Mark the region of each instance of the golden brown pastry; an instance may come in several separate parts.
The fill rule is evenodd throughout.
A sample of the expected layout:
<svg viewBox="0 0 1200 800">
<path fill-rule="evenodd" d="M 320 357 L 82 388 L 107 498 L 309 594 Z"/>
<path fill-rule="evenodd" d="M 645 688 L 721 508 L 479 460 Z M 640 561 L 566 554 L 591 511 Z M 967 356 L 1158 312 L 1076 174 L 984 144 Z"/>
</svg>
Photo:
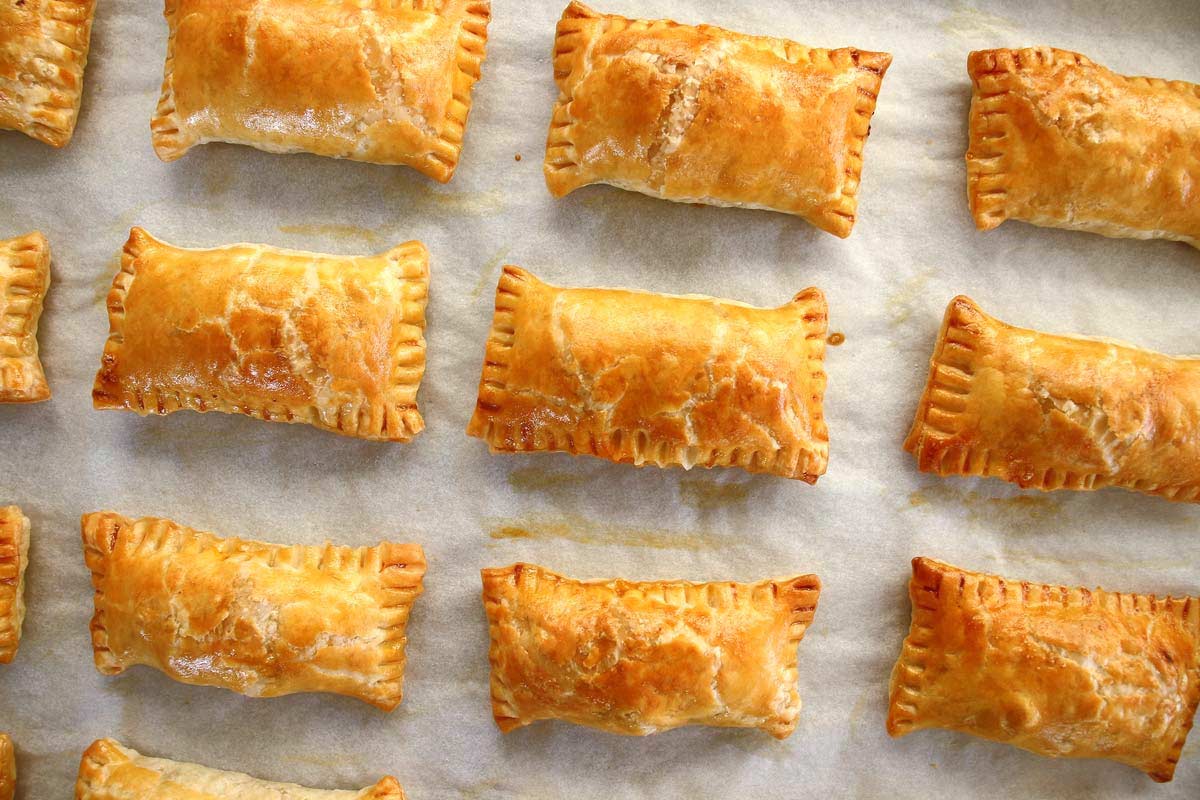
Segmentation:
<svg viewBox="0 0 1200 800">
<path fill-rule="evenodd" d="M 640 465 L 733 466 L 814 482 L 827 468 L 828 438 L 822 407 L 826 378 L 823 367 L 827 306 L 819 289 L 807 288 L 784 306 L 770 310 L 702 296 L 674 296 L 615 289 L 563 289 L 546 284 L 518 267 L 506 266 L 500 278 L 475 411 L 466 432 L 487 441 L 493 452 L 562 451 Z"/>
<path fill-rule="evenodd" d="M 895 737 L 926 728 L 946 728 L 1009 744 L 1043 755 L 1110 759 L 1138 768 L 1160 783 L 1171 780 L 1200 699 L 1200 597 L 1170 598 L 1028 583 L 967 571 L 927 558 L 915 558 L 909 589 L 913 612 L 911 629 L 892 673 L 887 731 Z"/>
<path fill-rule="evenodd" d="M 1176 239 L 1200 248 L 1200 86 L 1184 82 L 1118 75 L 1077 53 L 1045 47 L 971 52 L 967 68 L 973 83 L 967 163 L 969 204 L 978 229 L 991 230 L 1009 218 L 1037 225 L 1088 231 L 1112 237 Z"/>
<path fill-rule="evenodd" d="M 484 61 L 490 0 L 360 0 L 356 2 L 316 3 L 305 0 L 165 0 L 165 14 L 170 30 L 162 94 L 152 125 L 154 149 L 163 161 L 175 161 L 195 145 L 214 140 L 248 145 L 270 152 L 304 152 L 376 163 L 407 165 L 443 183 L 451 179 L 458 162 L 471 103 L 471 93 Z"/>
<path fill-rule="evenodd" d="M 19 647 L 21 632 L 26 610 L 24 599 L 25 572 L 28 565 L 28 556 L 30 533 L 30 523 L 18 506 L 0 507 L 0 664 L 12 663 Z"/>
<path fill-rule="evenodd" d="M 0 5 L 0 129 L 16 130 L 54 147 L 63 147 L 70 141 L 76 124 L 82 93 L 83 76 L 88 57 L 95 0 L 4 0 Z"/>
<path fill-rule="evenodd" d="M 39 356 L 37 330 L 50 280 L 51 251 L 46 238 L 38 231 L 18 238 L 0 241 L 0 403 L 38 402 L 49 399 L 50 392 Z M 4 93 L 0 88 L 0 104 Z M 0 16 L 4 13 L 0 5 Z"/>
<path fill-rule="evenodd" d="M 543 719 L 560 719 L 618 734 L 645 735 L 688 725 L 759 728 L 782 740 L 794 731 L 801 706 L 797 685 L 797 647 L 815 613 L 821 583 L 814 574 L 755 583 L 662 581 L 637 583 L 623 580 L 577 581 L 528 563 L 482 570 L 484 604 L 489 623 L 492 703 L 495 722 L 504 733 Z"/>
<path fill-rule="evenodd" d="M 785 39 L 742 34 L 707 25 L 687 26 L 667 20 L 634 20 L 598 13 L 579 2 L 570 2 L 558 24 L 554 52 L 555 76 L 560 92 L 550 125 L 544 169 L 548 188 L 558 198 L 586 184 L 604 183 L 673 201 L 768 209 L 794 214 L 837 236 L 847 237 L 854 225 L 864 149 L 882 80 L 892 56 L 849 48 L 830 50 L 810 48 Z"/>
<path fill-rule="evenodd" d="M 0 800 L 13 800 L 15 792 L 15 786 L 17 775 L 14 745 L 8 734 L 0 733 Z"/>
<path fill-rule="evenodd" d="M 145 756 L 108 738 L 95 741 L 84 753 L 81 761 L 74 800 L 404 800 L 405 796 L 395 777 L 387 776 L 373 786 L 357 791 L 320 790 L 287 783 L 278 783 L 257 779 L 245 774 L 214 769 L 195 764 Z"/>
<path fill-rule="evenodd" d="M 1027 488 L 1089 490 L 1117 486 L 1179 501 L 1200 502 L 1200 358 L 1175 358 L 1108 340 L 1056 335 L 1010 326 L 985 314 L 971 299 L 961 296 L 950 302 L 932 359 L 930 376 L 904 448 L 915 455 L 920 470 L 944 475 L 995 476 Z"/>
<path fill-rule="evenodd" d="M 389 712 L 401 702 L 407 623 L 414 600 L 421 592 L 426 563 L 420 545 L 385 542 L 373 547 L 276 545 L 219 537 L 155 517 L 132 520 L 111 512 L 84 514 L 81 524 L 85 556 L 95 590 L 95 612 L 91 625 L 96 669 L 109 676 L 139 664 L 154 667 L 182 683 L 223 687 L 249 696 L 270 697 L 300 692 L 328 692 L 357 698 Z"/>
<path fill-rule="evenodd" d="M 183 409 L 239 413 L 270 421 L 306 423 L 330 431 L 369 440 L 408 441 L 425 427 L 417 406 L 417 392 L 425 367 L 424 312 L 428 291 L 428 251 L 415 240 L 375 256 L 351 257 L 282 250 L 263 245 L 239 244 L 207 250 L 182 249 L 157 240 L 140 228 L 133 228 L 107 300 L 111 330 L 92 392 L 95 409 L 125 409 L 142 414 L 166 414 Z"/>
</svg>

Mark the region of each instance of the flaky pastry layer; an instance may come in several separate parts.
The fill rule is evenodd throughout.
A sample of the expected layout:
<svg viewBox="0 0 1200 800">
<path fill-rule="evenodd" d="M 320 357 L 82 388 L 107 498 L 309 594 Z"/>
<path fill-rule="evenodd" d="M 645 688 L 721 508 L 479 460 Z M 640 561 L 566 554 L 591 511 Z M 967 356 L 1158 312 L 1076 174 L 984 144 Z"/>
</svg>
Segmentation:
<svg viewBox="0 0 1200 800">
<path fill-rule="evenodd" d="M 82 755 L 75 793 L 75 800 L 405 800 L 405 795 L 395 778 L 388 775 L 372 786 L 356 791 L 314 789 L 294 784 L 265 781 L 240 773 L 218 770 L 195 764 L 145 756 L 109 738 L 95 741 Z"/>
<path fill-rule="evenodd" d="M 548 188 L 557 198 L 587 184 L 604 183 L 674 201 L 768 209 L 794 214 L 839 237 L 848 236 L 855 222 L 864 148 L 881 83 L 892 56 L 849 48 L 830 50 L 810 48 L 785 39 L 742 34 L 707 25 L 687 26 L 668 20 L 638 20 L 598 13 L 579 2 L 570 2 L 558 23 L 554 52 L 555 77 L 560 91 L 550 126 L 544 168 Z"/>
<path fill-rule="evenodd" d="M 1027 488 L 1091 490 L 1113 485 L 1178 501 L 1200 502 L 1200 359 L 1172 357 L 1107 340 L 1055 335 L 1014 327 L 988 316 L 969 298 L 960 296 L 950 302 L 931 362 L 930 376 L 904 448 L 915 455 L 920 470 L 944 475 L 995 476 Z"/>
<path fill-rule="evenodd" d="M 376 256 L 337 256 L 277 249 L 265 245 L 239 244 L 207 250 L 184 249 L 156 240 L 140 228 L 133 228 L 107 300 L 111 328 L 92 393 L 95 408 L 131 410 L 140 414 L 165 414 L 184 409 L 238 413 L 270 421 L 307 423 L 337 433 L 373 440 L 408 441 L 424 428 L 416 397 L 425 367 L 424 312 L 428 296 L 429 258 L 425 245 L 413 240 Z"/>
<path fill-rule="evenodd" d="M 618 734 L 645 735 L 687 725 L 759 728 L 782 740 L 794 731 L 801 706 L 797 685 L 797 647 L 815 614 L 821 584 L 815 574 L 753 583 L 661 581 L 637 583 L 623 580 L 577 581 L 528 563 L 482 570 L 484 607 L 489 621 L 492 705 L 496 724 L 505 732 L 545 719 L 560 719 Z"/>
<path fill-rule="evenodd" d="M 0 3 L 0 129 L 16 130 L 54 147 L 62 147 L 69 143 L 75 128 L 82 95 L 83 77 L 89 51 L 91 29 L 97 0 L 8 0 Z"/>
<path fill-rule="evenodd" d="M 894 737 L 927 728 L 946 728 L 1010 744 L 1046 756 L 1107 758 L 1135 767 L 1159 782 L 1171 780 L 1200 699 L 1200 597 L 1168 598 L 1020 582 L 964 570 L 927 558 L 915 558 L 909 590 L 913 612 L 911 629 L 892 673 L 887 730 Z"/>
<path fill-rule="evenodd" d="M 0 241 L 0 403 L 40 402 L 50 398 L 50 392 L 39 356 L 37 331 L 50 281 L 51 253 L 49 243 L 41 233 L 35 231 L 24 236 Z"/>
<path fill-rule="evenodd" d="M 27 568 L 30 536 L 30 523 L 18 506 L 0 507 L 0 664 L 11 663 L 18 651 L 26 608 L 24 599 L 25 573 Z"/>
<path fill-rule="evenodd" d="M 471 104 L 471 93 L 484 61 L 490 10 L 490 0 L 365 0 L 353 3 L 316 3 L 305 0 L 165 0 L 169 37 L 161 99 L 151 125 L 155 150 L 163 161 L 177 160 L 196 144 L 219 141 L 248 145 L 270 152 L 304 152 L 376 163 L 408 165 L 441 182 L 449 181 L 458 163 Z"/>
<path fill-rule="evenodd" d="M 15 793 L 15 787 L 17 776 L 15 757 L 15 750 L 11 739 L 6 733 L 0 733 L 0 800 L 13 800 Z"/>
<path fill-rule="evenodd" d="M 406 627 L 413 603 L 421 591 L 426 562 L 420 545 L 384 542 L 375 547 L 287 546 L 219 537 L 158 518 L 130 519 L 108 511 L 85 514 L 81 522 L 85 558 L 95 590 L 95 612 L 91 625 L 95 664 L 100 673 L 113 676 L 136 664 L 151 666 L 184 683 L 221 687 L 250 696 L 271 697 L 300 692 L 327 692 L 354 697 L 390 712 L 401 702 L 405 661 Z"/>
<path fill-rule="evenodd" d="M 826 377 L 823 366 L 827 312 L 824 296 L 817 288 L 806 289 L 784 306 L 769 310 L 702 296 L 673 296 L 617 289 L 566 289 L 545 284 L 520 267 L 505 266 L 497 288 L 495 312 L 485 354 L 476 409 L 466 432 L 487 441 L 493 452 L 559 451 L 640 465 L 731 466 L 814 482 L 826 470 L 829 437 L 822 410 Z"/>
<path fill-rule="evenodd" d="M 1200 86 L 1188 82 L 1119 75 L 1076 53 L 1047 47 L 977 51 L 970 54 L 967 67 L 974 87 L 970 116 L 967 162 L 969 206 L 979 229 L 988 231 L 1010 218 L 1038 225 L 1094 232 L 1111 237 L 1174 239 L 1200 248 Z"/>
</svg>

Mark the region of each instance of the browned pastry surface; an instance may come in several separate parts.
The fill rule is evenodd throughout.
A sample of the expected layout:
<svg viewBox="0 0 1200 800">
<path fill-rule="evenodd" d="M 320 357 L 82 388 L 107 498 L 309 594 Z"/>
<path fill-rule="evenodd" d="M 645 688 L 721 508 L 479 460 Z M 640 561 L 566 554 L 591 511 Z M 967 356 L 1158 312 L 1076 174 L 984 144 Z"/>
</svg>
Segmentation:
<svg viewBox="0 0 1200 800">
<path fill-rule="evenodd" d="M 83 75 L 88 56 L 91 30 L 96 0 L 6 0 L 0 3 L 0 129 L 13 129 L 54 147 L 63 147 L 70 141 L 75 127 L 82 94 Z"/>
<path fill-rule="evenodd" d="M 373 440 L 407 441 L 424 428 L 417 406 L 417 391 L 425 369 L 424 311 L 429 290 L 428 251 L 414 240 L 375 256 L 351 257 L 282 250 L 262 245 L 240 244 L 206 250 L 181 249 L 157 240 L 139 228 L 133 228 L 107 300 L 111 329 L 92 394 L 95 408 L 132 410 L 140 414 L 165 414 L 184 409 L 238 413 L 272 421 L 301 422 L 338 433 Z"/>
<path fill-rule="evenodd" d="M 1088 231 L 1114 237 L 1175 239 L 1200 247 L 1200 86 L 1185 82 L 1119 75 L 1077 53 L 1045 47 L 975 51 L 968 57 L 968 70 L 974 86 L 967 158 L 969 204 L 978 229 L 990 230 L 1009 218 L 1046 226 Z"/>
<path fill-rule="evenodd" d="M 420 545 L 384 542 L 375 547 L 287 546 L 219 537 L 155 517 L 132 520 L 109 511 L 84 514 L 81 524 L 85 558 L 95 590 L 92 635 L 96 668 L 111 676 L 137 664 L 155 667 L 179 682 L 222 687 L 250 696 L 271 697 L 300 692 L 328 692 L 355 697 L 390 712 L 400 703 L 405 662 L 406 625 L 427 565 Z"/>
<path fill-rule="evenodd" d="M 544 168 L 549 191 L 559 197 L 590 183 L 604 183 L 675 201 L 771 209 L 797 215 L 840 237 L 848 236 L 855 221 L 864 147 L 883 77 L 892 56 L 849 48 L 830 50 L 810 48 L 785 39 L 742 34 L 707 25 L 687 26 L 667 20 L 636 20 L 596 12 L 578 2 L 570 2 L 557 26 L 553 68 L 560 93 L 551 121 Z"/>
<path fill-rule="evenodd" d="M 11 738 L 6 734 L 0 732 L 0 800 L 13 800 L 15 792 L 15 785 L 17 776 L 14 747 Z"/>
<path fill-rule="evenodd" d="M 927 558 L 915 558 L 909 590 L 912 603 L 912 626 L 892 675 L 887 730 L 894 737 L 927 728 L 947 728 L 1010 744 L 1042 755 L 1112 759 L 1144 771 L 1158 782 L 1171 780 L 1200 699 L 1200 597 L 1169 598 L 1027 583 L 964 570 Z"/>
<path fill-rule="evenodd" d="M 25 574 L 28 563 L 30 523 L 18 506 L 0 507 L 0 664 L 12 663 L 19 647 L 22 627 L 26 611 L 24 598 Z"/>
<path fill-rule="evenodd" d="M 1200 502 L 1200 358 L 1175 358 L 1112 341 L 1050 334 L 1014 327 L 986 315 L 971 299 L 960 296 L 950 302 L 931 362 L 930 376 L 904 447 L 916 457 L 920 470 L 945 475 L 995 476 L 1027 488 L 1087 490 L 1117 486 L 1179 501 Z"/>
<path fill-rule="evenodd" d="M 780 308 L 764 309 L 702 296 L 674 296 L 616 289 L 565 289 L 546 284 L 519 267 L 505 266 L 500 280 L 475 411 L 467 433 L 486 440 L 494 452 L 562 451 L 640 465 L 731 466 L 814 482 L 826 470 L 828 439 L 822 406 L 826 378 L 823 367 L 827 309 L 822 292 L 810 287 Z"/>
<path fill-rule="evenodd" d="M 607 580 L 586 582 L 569 579 L 532 564 L 482 570 L 483 599 L 489 623 L 492 701 L 495 723 L 506 732 L 542 719 L 560 719 L 618 734 L 645 735 L 691 724 L 759 728 L 782 740 L 795 729 L 801 705 L 797 687 L 797 647 L 815 613 L 821 583 L 814 574 L 750 584 Z"/>
<path fill-rule="evenodd" d="M 471 104 L 471 93 L 484 61 L 490 0 L 369 0 L 313 3 L 306 0 L 165 0 L 165 14 L 170 31 L 161 101 L 152 123 L 154 149 L 164 161 L 178 160 L 194 145 L 210 141 L 233 142 L 272 152 L 305 152 L 369 162 L 408 165 L 441 182 L 449 181 L 457 165 Z"/>
<path fill-rule="evenodd" d="M 38 402 L 49 399 L 50 392 L 39 356 L 37 330 L 50 280 L 51 251 L 48 242 L 39 231 L 18 238 L 0 241 L 0 403 Z"/>
</svg>

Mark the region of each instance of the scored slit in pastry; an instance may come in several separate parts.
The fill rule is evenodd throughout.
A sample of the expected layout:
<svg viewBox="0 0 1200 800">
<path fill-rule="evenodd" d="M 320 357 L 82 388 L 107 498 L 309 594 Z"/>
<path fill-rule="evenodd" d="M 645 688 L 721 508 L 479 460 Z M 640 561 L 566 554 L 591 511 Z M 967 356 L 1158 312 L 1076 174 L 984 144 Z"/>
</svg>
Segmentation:
<svg viewBox="0 0 1200 800">
<path fill-rule="evenodd" d="M 927 558 L 915 558 L 909 592 L 912 604 L 912 625 L 892 674 L 887 730 L 894 738 L 925 728 L 946 728 L 1009 744 L 1046 756 L 1107 758 L 1135 767 L 1159 782 L 1171 781 L 1200 699 L 1200 597 L 1177 598 L 1028 583 L 965 570 Z"/>
<path fill-rule="evenodd" d="M 15 756 L 15 750 L 12 740 L 8 734 L 0 733 L 0 800 L 13 800 L 15 793 L 15 787 L 17 776 Z"/>
<path fill-rule="evenodd" d="M 50 391 L 39 356 L 37 331 L 51 277 L 50 272 L 51 253 L 49 243 L 41 233 L 35 231 L 24 236 L 0 241 L 0 403 L 17 403 L 38 402 L 50 399 Z"/>
<path fill-rule="evenodd" d="M 93 389 L 93 407 L 162 415 L 185 409 L 238 413 L 270 421 L 305 423 L 344 435 L 373 440 L 407 442 L 424 428 L 416 397 L 425 367 L 424 314 L 429 286 L 429 254 L 423 244 L 413 240 L 376 256 L 333 256 L 244 243 L 203 250 L 174 247 L 135 227 L 131 232 L 107 301 L 111 329 Z"/>
<path fill-rule="evenodd" d="M 967 162 L 969 207 L 979 230 L 991 230 L 1009 218 L 1044 226 L 1094 232 L 1111 237 L 1178 240 L 1200 248 L 1200 84 L 1116 74 L 1078 53 L 1046 47 L 975 51 L 969 55 L 967 67 L 973 84 Z"/>
<path fill-rule="evenodd" d="M 0 5 L 0 129 L 16 130 L 44 143 L 61 148 L 68 144 L 74 132 L 82 95 L 84 70 L 87 62 L 96 0 L 4 0 Z"/>
<path fill-rule="evenodd" d="M 320 790 L 289 783 L 280 783 L 258 779 L 245 774 L 215 769 L 197 764 L 145 756 L 111 739 L 98 739 L 86 750 L 81 759 L 75 791 L 75 800 L 405 800 L 404 792 L 394 777 L 388 776 L 361 790 Z"/>
<path fill-rule="evenodd" d="M 797 685 L 797 648 L 815 614 L 821 584 L 815 574 L 752 583 L 606 580 L 578 581 L 529 563 L 482 570 L 483 600 L 489 624 L 492 704 L 495 721 L 504 733 L 543 719 L 559 719 L 617 734 L 645 735 L 688 725 L 758 728 L 781 740 L 794 732 L 801 706 Z"/>
<path fill-rule="evenodd" d="M 248 145 L 271 153 L 302 152 L 376 163 L 407 165 L 440 182 L 449 181 L 457 167 L 472 100 L 472 90 L 485 59 L 490 0 L 362 0 L 350 4 L 289 0 L 166 0 L 164 13 L 170 30 L 161 99 L 151 125 L 154 150 L 164 162 L 179 159 L 194 145 L 214 141 Z"/>
<path fill-rule="evenodd" d="M 832 50 L 812 48 L 785 39 L 742 34 L 708 25 L 686 26 L 667 20 L 637 20 L 596 12 L 581 3 L 571 1 L 558 24 L 554 49 L 554 73 L 560 92 L 550 125 L 544 168 L 548 189 L 557 198 L 587 184 L 603 183 L 673 201 L 774 210 L 800 216 L 820 228 L 844 239 L 855 223 L 865 144 L 883 78 L 892 56 L 850 48 Z"/>
<path fill-rule="evenodd" d="M 221 687 L 253 697 L 272 697 L 301 692 L 327 692 L 353 697 L 390 712 L 402 699 L 407 624 L 413 604 L 421 592 L 426 563 L 420 545 L 385 542 L 373 547 L 278 545 L 217 536 L 158 518 L 130 519 L 110 511 L 85 514 L 81 521 L 85 560 L 95 588 L 92 632 L 95 666 L 104 675 L 116 675 L 137 664 L 153 667 L 182 683 Z"/>
<path fill-rule="evenodd" d="M 959 295 L 947 308 L 916 418 L 904 446 L 916 458 L 919 469 L 941 475 L 994 476 L 1026 488 L 1090 490 L 1115 486 L 1185 502 L 1200 502 L 1200 358 L 1173 357 L 1108 340 L 1050 334 L 1008 325 L 987 315 L 969 298 Z"/>
<path fill-rule="evenodd" d="M 11 505 L 6 507 L 0 507 L 0 664 L 11 663 L 19 648 L 22 628 L 26 612 L 24 594 L 30 537 L 30 522 L 18 506 Z"/>
<path fill-rule="evenodd" d="M 782 307 L 768 309 L 702 296 L 675 296 L 619 289 L 558 288 L 545 283 L 519 267 L 505 266 L 496 291 L 495 311 L 485 354 L 476 409 L 466 432 L 487 442 L 493 452 L 561 451 L 639 465 L 730 466 L 813 482 L 826 470 L 829 437 L 822 412 L 826 377 L 823 366 L 827 313 L 825 298 L 817 288 L 808 288 Z"/>
</svg>

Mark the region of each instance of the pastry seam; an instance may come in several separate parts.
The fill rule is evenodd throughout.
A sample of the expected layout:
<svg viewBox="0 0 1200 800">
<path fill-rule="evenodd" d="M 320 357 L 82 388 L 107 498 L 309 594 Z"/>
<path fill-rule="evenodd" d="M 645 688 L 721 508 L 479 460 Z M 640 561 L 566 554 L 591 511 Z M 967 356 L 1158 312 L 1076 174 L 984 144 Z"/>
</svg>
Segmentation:
<svg viewBox="0 0 1200 800">
<path fill-rule="evenodd" d="M 24 591 L 25 575 L 28 562 L 28 554 L 30 527 L 29 521 L 17 506 L 0 507 L 0 664 L 7 664 L 12 662 L 19 648 L 22 624 L 25 616 Z"/>
<path fill-rule="evenodd" d="M 50 266 L 51 254 L 48 242 L 40 232 L 34 232 L 15 239 L 0 242 L 0 268 L 15 271 L 14 278 L 6 284 L 3 311 L 5 317 L 19 321 L 18 332 L 0 334 L 0 402 L 37 402 L 47 400 L 51 395 L 40 359 L 37 330 L 50 280 Z"/>
<path fill-rule="evenodd" d="M 454 74 L 452 99 L 447 106 L 445 117 L 438 129 L 438 145 L 426 157 L 426 164 L 422 172 L 443 183 L 448 182 L 454 174 L 460 158 L 467 123 L 472 106 L 472 93 L 474 85 L 480 78 L 486 53 L 487 30 L 490 19 L 490 0 L 471 0 L 467 7 L 457 40 L 455 58 L 456 69 Z"/>
</svg>

